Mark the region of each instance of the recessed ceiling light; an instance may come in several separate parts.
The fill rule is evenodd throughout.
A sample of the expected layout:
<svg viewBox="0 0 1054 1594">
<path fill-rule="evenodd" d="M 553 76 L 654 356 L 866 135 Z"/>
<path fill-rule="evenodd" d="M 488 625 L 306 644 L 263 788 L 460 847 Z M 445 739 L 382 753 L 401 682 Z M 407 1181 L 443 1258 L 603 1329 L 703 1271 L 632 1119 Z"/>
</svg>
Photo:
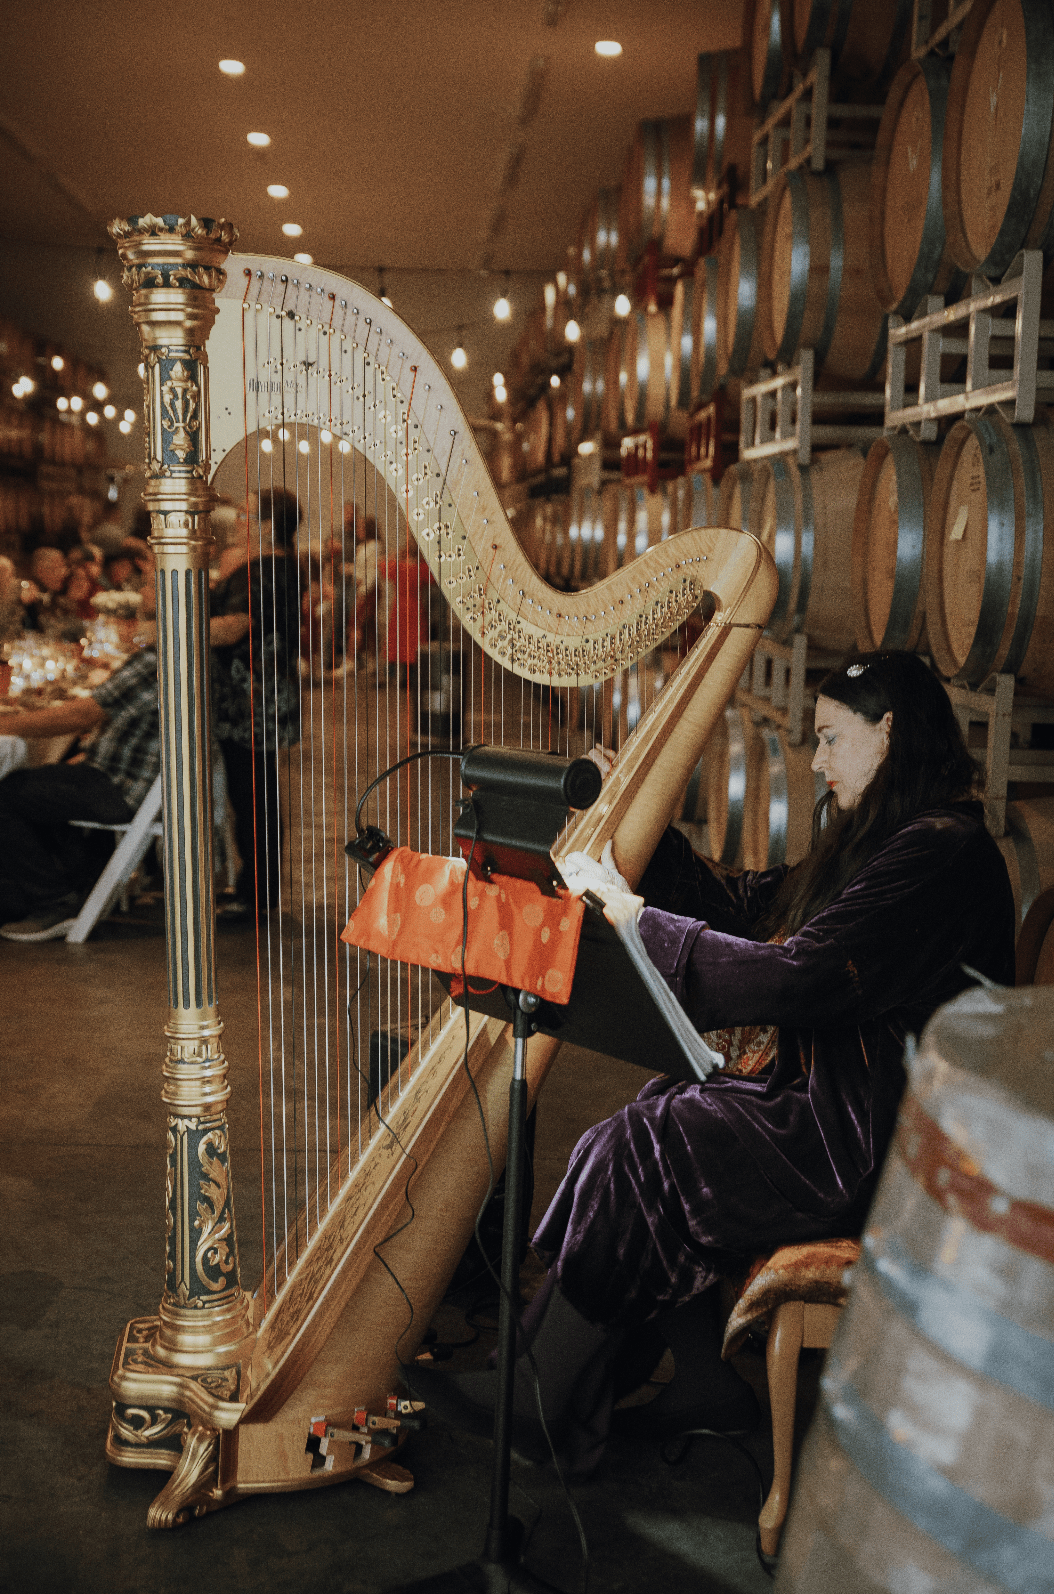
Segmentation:
<svg viewBox="0 0 1054 1594">
<path fill-rule="evenodd" d="M 252 131 L 247 134 L 247 140 L 252 146 L 261 148 L 269 146 L 271 142 L 270 136 L 264 132 Z"/>
<path fill-rule="evenodd" d="M 93 288 L 94 295 L 100 303 L 107 303 L 113 298 L 113 289 L 110 283 L 103 278 L 100 278 L 95 281 Z"/>
<path fill-rule="evenodd" d="M 309 265 L 314 263 L 313 256 L 305 252 L 299 252 L 294 254 L 294 260 L 299 263 Z"/>
<path fill-rule="evenodd" d="M 303 229 L 301 225 L 293 222 L 288 222 L 282 225 L 282 231 L 286 236 L 293 237 L 298 237 L 302 235 Z"/>
<path fill-rule="evenodd" d="M 112 404 L 106 404 L 103 412 L 105 419 L 112 420 L 116 418 L 116 407 Z"/>
<path fill-rule="evenodd" d="M 243 75 L 245 71 L 245 66 L 242 62 L 232 59 L 224 59 L 218 63 L 220 71 L 226 75 L 233 77 Z"/>
<path fill-rule="evenodd" d="M 600 40 L 595 43 L 595 52 L 602 57 L 613 58 L 622 54 L 622 47 L 619 42 L 611 40 Z"/>
<path fill-rule="evenodd" d="M 267 192 L 270 197 L 277 199 L 283 199 L 289 197 L 289 189 L 285 184 L 275 184 L 268 185 Z"/>
</svg>

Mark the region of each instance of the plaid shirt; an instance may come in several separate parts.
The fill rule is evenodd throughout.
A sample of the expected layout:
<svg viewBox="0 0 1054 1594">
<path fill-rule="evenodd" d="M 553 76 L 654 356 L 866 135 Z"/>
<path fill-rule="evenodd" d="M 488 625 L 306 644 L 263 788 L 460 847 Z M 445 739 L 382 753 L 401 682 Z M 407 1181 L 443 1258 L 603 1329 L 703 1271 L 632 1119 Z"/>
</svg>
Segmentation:
<svg viewBox="0 0 1054 1594">
<path fill-rule="evenodd" d="M 145 649 L 130 658 L 111 678 L 93 691 L 92 696 L 109 719 L 86 754 L 85 762 L 106 774 L 121 791 L 130 809 L 136 810 L 142 802 L 160 769 L 160 724 L 158 700 L 157 654 L 153 649 Z"/>
</svg>

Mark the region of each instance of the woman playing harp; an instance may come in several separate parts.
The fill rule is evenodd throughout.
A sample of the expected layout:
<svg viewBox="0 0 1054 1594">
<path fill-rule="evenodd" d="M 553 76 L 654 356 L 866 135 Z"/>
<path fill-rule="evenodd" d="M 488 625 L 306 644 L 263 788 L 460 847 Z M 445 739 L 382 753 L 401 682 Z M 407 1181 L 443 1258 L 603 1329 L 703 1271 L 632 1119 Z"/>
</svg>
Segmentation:
<svg viewBox="0 0 1054 1594">
<path fill-rule="evenodd" d="M 675 1356 L 675 1379 L 650 1405 L 621 1414 L 628 1432 L 661 1438 L 694 1426 L 734 1432 L 752 1426 L 758 1412 L 752 1391 L 722 1359 L 715 1281 L 766 1248 L 860 1231 L 892 1133 L 903 1083 L 902 1048 L 937 1008 L 971 983 L 964 966 L 1000 983 L 1014 982 L 1014 908 L 1006 869 L 972 792 L 975 770 L 942 686 L 916 656 L 862 654 L 825 677 L 817 697 L 815 767 L 831 788 L 817 808 L 811 854 L 798 866 L 735 875 L 695 855 L 679 833 L 667 831 L 635 895 L 617 874 L 580 857 L 569 860 L 569 884 L 603 897 L 610 920 L 634 915 L 650 957 L 709 1044 L 728 1053 L 735 1032 L 751 1025 L 745 1059 L 703 1083 L 657 1078 L 631 1104 L 584 1135 L 533 1242 L 550 1268 L 525 1324 L 547 1417 L 573 1467 L 587 1471 L 599 1458 L 610 1417 L 619 1353 L 650 1322 Z M 420 1390 L 435 1411 L 458 1424 L 488 1431 L 493 1374 L 446 1379 L 435 1373 L 423 1377 Z M 519 1360 L 515 1389 L 519 1444 L 547 1455 L 525 1357 Z"/>
</svg>

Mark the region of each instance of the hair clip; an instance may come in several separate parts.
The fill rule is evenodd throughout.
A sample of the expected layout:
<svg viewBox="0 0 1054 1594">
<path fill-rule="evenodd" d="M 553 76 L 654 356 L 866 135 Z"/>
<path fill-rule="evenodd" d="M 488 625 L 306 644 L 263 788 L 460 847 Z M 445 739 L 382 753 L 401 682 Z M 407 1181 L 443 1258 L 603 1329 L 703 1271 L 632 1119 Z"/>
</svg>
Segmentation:
<svg viewBox="0 0 1054 1594">
<path fill-rule="evenodd" d="M 855 663 L 847 667 L 846 672 L 847 676 L 851 678 L 855 678 L 861 675 L 869 666 L 866 664 Z"/>
</svg>

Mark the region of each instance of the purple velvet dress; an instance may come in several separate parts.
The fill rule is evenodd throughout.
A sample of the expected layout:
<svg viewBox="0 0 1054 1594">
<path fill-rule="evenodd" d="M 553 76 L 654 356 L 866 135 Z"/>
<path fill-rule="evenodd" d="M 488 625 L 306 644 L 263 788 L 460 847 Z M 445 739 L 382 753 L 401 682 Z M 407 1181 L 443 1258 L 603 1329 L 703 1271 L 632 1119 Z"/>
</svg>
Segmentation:
<svg viewBox="0 0 1054 1594">
<path fill-rule="evenodd" d="M 905 1036 L 919 1033 L 932 1012 L 970 984 L 963 963 L 1005 985 L 1014 980 L 1014 905 L 1005 863 L 984 826 L 982 805 L 970 801 L 920 815 L 886 841 L 844 892 L 780 946 L 753 939 L 753 928 L 772 901 L 786 870 L 731 875 L 695 855 L 679 832 L 667 831 L 642 884 L 641 934 L 650 956 L 700 1031 L 762 1022 L 779 1026 L 775 1060 L 764 1075 L 741 1078 L 713 1074 L 705 1084 L 652 1080 L 634 1102 L 592 1129 L 578 1143 L 563 1181 L 534 1238 L 535 1249 L 556 1268 L 561 1290 L 594 1323 L 628 1326 L 691 1297 L 766 1248 L 860 1231 L 893 1130 L 905 1078 L 902 1062 Z"/>
</svg>

